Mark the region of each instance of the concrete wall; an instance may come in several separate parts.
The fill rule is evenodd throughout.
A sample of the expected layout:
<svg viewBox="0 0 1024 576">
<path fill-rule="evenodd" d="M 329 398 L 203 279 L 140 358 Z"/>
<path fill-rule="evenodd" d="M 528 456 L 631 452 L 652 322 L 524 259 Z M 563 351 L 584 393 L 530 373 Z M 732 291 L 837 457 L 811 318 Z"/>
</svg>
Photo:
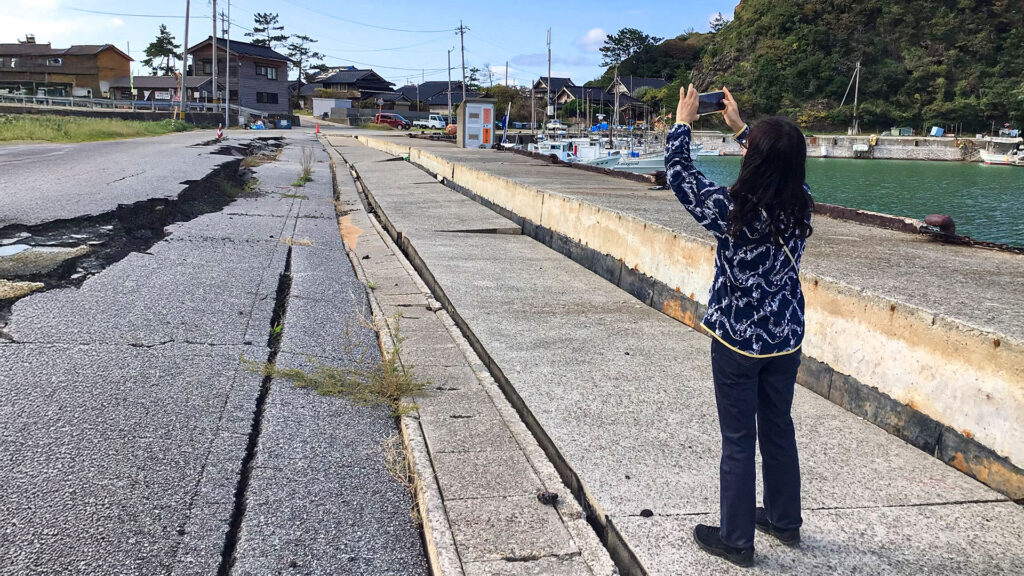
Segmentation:
<svg viewBox="0 0 1024 576">
<path fill-rule="evenodd" d="M 957 161 L 968 159 L 965 153 L 957 147 L 955 138 L 898 137 L 880 137 L 874 146 L 870 145 L 870 136 L 841 136 L 810 136 L 806 138 L 809 157 L 861 158 L 914 160 Z M 709 150 L 720 150 L 727 155 L 739 155 L 742 151 L 730 135 L 713 132 L 696 132 L 693 139 Z M 857 153 L 852 149 L 855 144 L 869 145 L 870 149 L 867 153 Z M 980 144 L 981 149 L 986 145 Z M 973 142 L 973 138 L 966 141 Z"/>
<path fill-rule="evenodd" d="M 801 276 L 806 298 L 807 337 L 803 347 L 806 358 L 801 383 L 1012 497 L 1024 498 L 1024 367 L 1024 342 L 977 329 L 927 311 L 804 271 Z M 697 327 L 707 303 L 707 297 L 714 272 L 714 246 L 707 241 L 685 236 L 653 223 L 487 173 L 393 139 L 360 137 L 369 146 L 397 156 L 409 155 L 411 161 L 517 217 L 619 263 L 628 284 L 652 279 L 647 298 L 654 306 L 690 326 Z M 649 294 L 660 289 L 671 293 L 660 297 Z M 621 288 L 631 291 L 620 277 Z"/>
</svg>

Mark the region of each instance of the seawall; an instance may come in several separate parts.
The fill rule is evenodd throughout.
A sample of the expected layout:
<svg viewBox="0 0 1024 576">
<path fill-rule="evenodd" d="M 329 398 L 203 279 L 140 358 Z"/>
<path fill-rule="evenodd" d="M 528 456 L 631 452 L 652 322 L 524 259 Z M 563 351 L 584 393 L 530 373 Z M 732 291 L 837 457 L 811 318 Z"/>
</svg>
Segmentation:
<svg viewBox="0 0 1024 576">
<path fill-rule="evenodd" d="M 986 147 L 984 142 L 973 138 L 958 140 L 954 138 L 910 137 L 880 137 L 874 138 L 870 135 L 851 136 L 840 135 L 806 136 L 808 157 L 818 157 L 912 160 L 957 161 L 972 160 L 976 149 Z M 741 148 L 734 142 L 731 135 L 714 132 L 695 132 L 694 140 L 703 145 L 705 150 L 719 150 L 724 155 L 740 155 Z"/>
<path fill-rule="evenodd" d="M 1024 294 L 1019 290 L 1024 273 L 1024 256 L 974 248 L 937 244 L 924 237 L 819 216 L 801 276 L 807 299 L 807 326 L 801 384 L 1013 498 L 1024 498 Z M 580 172 L 497 151 L 463 150 L 441 143 L 400 138 L 360 137 L 368 146 L 408 159 L 459 190 L 523 224 L 523 231 L 595 271 L 649 305 L 698 330 L 713 275 L 714 247 L 711 237 L 694 225 L 669 193 L 608 176 Z"/>
</svg>

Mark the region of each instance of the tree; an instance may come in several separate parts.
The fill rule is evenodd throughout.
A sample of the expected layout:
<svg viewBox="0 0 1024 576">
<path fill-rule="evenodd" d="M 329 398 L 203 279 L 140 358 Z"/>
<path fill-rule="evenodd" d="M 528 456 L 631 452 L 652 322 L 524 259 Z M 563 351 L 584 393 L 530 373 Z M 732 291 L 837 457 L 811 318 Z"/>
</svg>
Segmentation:
<svg viewBox="0 0 1024 576">
<path fill-rule="evenodd" d="M 303 73 L 304 68 L 313 67 L 317 61 L 323 60 L 323 54 L 316 52 L 311 49 L 310 45 L 318 41 L 305 35 L 298 34 L 291 36 L 291 40 L 286 47 L 287 51 L 286 55 L 292 60 L 293 65 L 298 73 L 297 77 L 300 83 L 305 81 L 305 77 Z"/>
<path fill-rule="evenodd" d="M 479 68 L 474 66 L 469 69 L 467 79 L 467 88 L 472 91 L 480 91 L 482 87 L 480 83 L 480 73 L 483 71 Z"/>
<path fill-rule="evenodd" d="M 617 33 L 608 35 L 605 39 L 604 45 L 599 49 L 603 56 L 602 66 L 613 66 L 640 52 L 661 42 L 663 38 L 648 35 L 637 29 L 628 27 L 619 30 Z"/>
<path fill-rule="evenodd" d="M 148 45 L 144 52 L 147 58 L 142 61 L 143 66 L 149 67 L 153 75 L 169 76 L 174 74 L 176 70 L 176 62 L 182 59 L 178 51 L 182 45 L 174 43 L 174 37 L 170 33 L 165 25 L 161 24 L 156 39 Z"/>
<path fill-rule="evenodd" d="M 494 74 L 489 63 L 484 63 L 483 73 L 488 81 L 488 88 L 493 87 L 493 80 Z"/>
<path fill-rule="evenodd" d="M 721 12 L 719 12 L 709 20 L 710 29 L 711 33 L 717 33 L 729 23 L 729 20 L 725 18 Z"/>
<path fill-rule="evenodd" d="M 247 37 L 253 38 L 251 44 L 275 48 L 288 40 L 290 36 L 278 33 L 285 28 L 279 22 L 277 13 L 263 13 L 257 12 L 254 16 L 254 25 L 252 31 L 244 34 Z"/>
</svg>

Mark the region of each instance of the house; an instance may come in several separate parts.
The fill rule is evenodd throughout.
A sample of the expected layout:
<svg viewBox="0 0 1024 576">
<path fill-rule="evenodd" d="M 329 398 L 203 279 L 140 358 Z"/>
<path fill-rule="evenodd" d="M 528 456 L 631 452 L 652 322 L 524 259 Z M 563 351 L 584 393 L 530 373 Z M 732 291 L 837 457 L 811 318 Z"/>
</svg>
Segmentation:
<svg viewBox="0 0 1024 576">
<path fill-rule="evenodd" d="M 423 101 L 429 108 L 429 113 L 442 114 L 448 114 L 449 98 L 446 84 L 446 88 Z M 453 82 L 452 85 L 450 102 L 453 115 L 463 100 L 462 95 L 462 87 Z M 480 97 L 481 93 L 467 90 L 466 95 L 466 99 Z"/>
<path fill-rule="evenodd" d="M 180 75 L 172 76 L 136 76 L 119 78 L 111 82 L 111 98 L 123 100 L 152 101 L 178 101 L 177 95 L 180 89 Z M 186 100 L 192 102 L 207 101 L 212 98 L 211 84 L 212 80 L 210 76 L 187 76 L 185 84 L 187 95 Z M 218 81 L 218 91 L 223 92 L 224 84 Z"/>
<path fill-rule="evenodd" d="M 394 92 L 393 83 L 386 80 L 371 69 L 364 69 L 346 68 L 329 75 L 318 76 L 315 80 L 322 88 L 336 92 L 339 97 L 361 100 L 375 97 L 381 94 Z"/>
<path fill-rule="evenodd" d="M 564 86 L 555 98 L 556 106 L 560 109 L 569 102 L 575 100 L 581 100 L 593 110 L 599 108 L 613 109 L 615 105 L 615 94 L 598 87 L 576 86 Z M 644 111 L 644 103 L 622 92 L 619 96 L 618 102 L 620 113 L 624 118 L 636 118 L 641 117 Z"/>
<path fill-rule="evenodd" d="M 669 85 L 666 80 L 659 78 L 647 78 L 628 76 L 621 76 L 609 86 L 608 91 L 613 94 L 617 91 L 621 94 L 632 96 L 636 90 L 642 88 L 659 89 Z"/>
<path fill-rule="evenodd" d="M 111 44 L 95 45 L 74 45 L 69 48 L 53 48 L 49 43 L 37 44 L 32 36 L 25 41 L 13 44 L 0 44 L 0 93 L 42 96 L 108 97 L 112 80 L 129 75 L 131 57 Z"/>
<path fill-rule="evenodd" d="M 549 77 L 543 76 L 533 83 L 533 89 L 535 97 L 543 99 L 546 95 L 548 91 L 548 82 L 550 79 L 550 92 L 553 98 L 563 87 L 576 85 L 570 78 Z"/>
<path fill-rule="evenodd" d="M 229 103 L 267 113 L 290 114 L 288 70 L 292 60 L 268 47 L 232 40 L 230 46 Z M 213 71 L 213 39 L 209 37 L 201 42 L 189 48 L 189 55 L 192 59 L 191 75 L 199 77 L 210 76 Z M 217 37 L 217 60 L 218 96 L 223 97 L 224 74 L 226 59 L 227 40 Z"/>
</svg>

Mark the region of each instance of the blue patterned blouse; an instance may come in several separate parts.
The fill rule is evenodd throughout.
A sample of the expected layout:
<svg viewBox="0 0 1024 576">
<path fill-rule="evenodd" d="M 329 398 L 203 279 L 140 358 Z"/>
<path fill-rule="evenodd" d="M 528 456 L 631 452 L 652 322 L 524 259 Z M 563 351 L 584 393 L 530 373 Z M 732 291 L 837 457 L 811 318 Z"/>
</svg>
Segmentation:
<svg viewBox="0 0 1024 576">
<path fill-rule="evenodd" d="M 747 356 L 767 357 L 785 354 L 798 350 L 802 342 L 804 331 L 804 300 L 798 275 L 798 266 L 807 241 L 793 233 L 777 239 L 771 231 L 766 218 L 750 224 L 735 238 L 728 234 L 728 217 L 732 204 L 728 188 L 711 182 L 694 166 L 690 151 L 691 127 L 680 122 L 668 133 L 665 159 L 667 180 L 677 198 L 698 223 L 711 232 L 717 240 L 715 276 L 710 292 L 708 310 L 702 325 L 715 337 L 728 347 Z M 742 143 L 750 132 L 748 127 L 735 138 Z"/>
</svg>

